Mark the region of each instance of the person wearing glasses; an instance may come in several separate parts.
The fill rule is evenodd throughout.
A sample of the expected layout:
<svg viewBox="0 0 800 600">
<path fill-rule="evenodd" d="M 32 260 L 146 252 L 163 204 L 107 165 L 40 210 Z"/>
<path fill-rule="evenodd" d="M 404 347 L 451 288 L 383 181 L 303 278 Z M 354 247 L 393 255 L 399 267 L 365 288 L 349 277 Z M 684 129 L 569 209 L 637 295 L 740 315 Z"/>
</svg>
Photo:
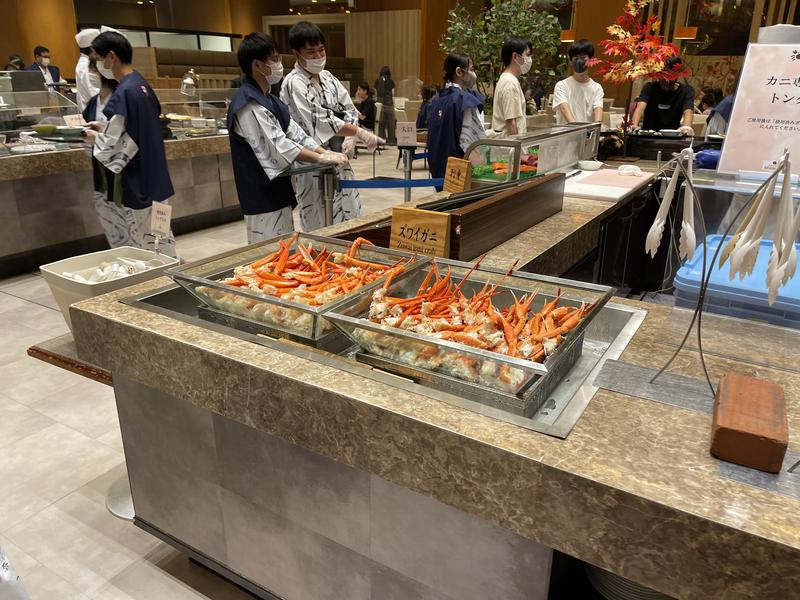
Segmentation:
<svg viewBox="0 0 800 600">
<path fill-rule="evenodd" d="M 335 76 L 325 69 L 326 59 L 325 38 L 318 26 L 306 21 L 300 21 L 289 30 L 289 45 L 296 59 L 294 69 L 287 74 L 282 83 L 280 97 L 289 107 L 291 117 L 324 149 L 351 155 L 355 147 L 355 138 L 360 139 L 371 152 L 385 141 L 358 125 L 358 113 L 347 90 Z M 325 208 L 322 188 L 319 182 L 320 173 L 305 173 L 293 176 L 300 213 L 302 231 L 312 231 L 325 226 Z M 354 189 L 339 189 L 333 195 L 333 224 L 359 216 L 361 207 L 358 191 Z M 347 164 L 336 167 L 339 180 L 355 179 L 351 166 Z"/>
</svg>

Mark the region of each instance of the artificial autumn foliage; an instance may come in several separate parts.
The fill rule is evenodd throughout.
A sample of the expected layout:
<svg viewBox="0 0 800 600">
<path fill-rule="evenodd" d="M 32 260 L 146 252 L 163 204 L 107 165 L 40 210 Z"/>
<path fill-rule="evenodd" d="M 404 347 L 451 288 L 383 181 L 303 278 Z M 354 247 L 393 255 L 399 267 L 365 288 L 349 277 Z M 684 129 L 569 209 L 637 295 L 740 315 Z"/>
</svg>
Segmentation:
<svg viewBox="0 0 800 600">
<path fill-rule="evenodd" d="M 614 37 L 599 42 L 609 60 L 594 58 L 587 63 L 591 66 L 599 66 L 599 70 L 604 80 L 619 83 L 634 81 L 639 78 L 675 80 L 691 75 L 691 69 L 679 63 L 669 70 L 665 70 L 665 60 L 680 53 L 674 44 L 663 42 L 663 36 L 657 34 L 661 23 L 655 15 L 643 21 L 643 11 L 650 0 L 628 0 L 623 13 L 606 31 Z"/>
</svg>

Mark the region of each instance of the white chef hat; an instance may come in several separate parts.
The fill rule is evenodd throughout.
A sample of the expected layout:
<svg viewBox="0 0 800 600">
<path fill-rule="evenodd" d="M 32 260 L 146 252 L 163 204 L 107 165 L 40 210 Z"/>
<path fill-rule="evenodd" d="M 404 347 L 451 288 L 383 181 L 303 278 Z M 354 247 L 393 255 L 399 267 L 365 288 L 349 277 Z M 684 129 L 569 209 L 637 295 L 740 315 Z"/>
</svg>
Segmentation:
<svg viewBox="0 0 800 600">
<path fill-rule="evenodd" d="M 124 34 L 118 30 L 114 28 L 108 26 L 102 25 L 100 29 L 99 33 L 112 32 L 118 33 L 124 37 Z"/>
<path fill-rule="evenodd" d="M 79 48 L 85 48 L 89 47 L 96 37 L 101 33 L 100 30 L 92 28 L 93 29 L 85 29 L 76 34 L 75 37 L 76 42 Z"/>
</svg>

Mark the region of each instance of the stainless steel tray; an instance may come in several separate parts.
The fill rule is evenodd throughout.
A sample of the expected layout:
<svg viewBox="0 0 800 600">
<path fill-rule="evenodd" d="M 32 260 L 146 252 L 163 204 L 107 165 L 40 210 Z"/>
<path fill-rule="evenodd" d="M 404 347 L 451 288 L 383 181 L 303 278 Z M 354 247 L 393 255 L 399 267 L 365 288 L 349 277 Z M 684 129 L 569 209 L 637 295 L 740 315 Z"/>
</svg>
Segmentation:
<svg viewBox="0 0 800 600">
<path fill-rule="evenodd" d="M 221 280 L 232 275 L 234 268 L 254 261 L 279 249 L 281 240 L 289 240 L 294 234 L 288 234 L 196 262 L 167 270 L 166 274 L 192 294 L 202 305 L 237 318 L 236 322 L 247 321 L 246 330 L 253 331 L 256 326 L 261 326 L 261 333 L 275 337 L 287 338 L 317 346 L 326 346 L 325 339 L 338 333 L 333 325 L 322 316 L 327 312 L 343 303 L 363 304 L 368 307 L 372 290 L 383 284 L 383 277 L 319 307 L 312 306 L 226 285 Z M 410 261 L 415 258 L 410 254 L 380 247 L 363 245 L 359 250 L 359 257 L 372 262 L 390 265 L 402 260 Z M 300 243 L 345 253 L 351 248 L 351 242 L 309 234 L 300 234 L 291 249 Z M 413 270 L 428 262 L 430 258 L 419 258 L 414 262 L 410 262 L 408 269 Z"/>
<path fill-rule="evenodd" d="M 565 336 L 564 342 L 542 364 L 472 347 L 438 338 L 374 323 L 366 318 L 369 308 L 362 303 L 350 301 L 341 304 L 327 314 L 327 318 L 360 347 L 362 360 L 368 355 L 387 359 L 380 368 L 420 381 L 436 381 L 439 386 L 452 387 L 452 379 L 469 388 L 471 396 L 495 394 L 494 401 L 503 403 L 503 398 L 513 398 L 518 414 L 536 412 L 539 393 L 543 399 L 557 384 L 581 354 L 584 331 L 613 293 L 614 288 L 518 272 L 506 277 L 504 271 L 493 269 L 477 269 L 461 289 L 468 295 L 488 282 L 492 284 L 504 278 L 494 299 L 496 308 L 501 309 L 513 302 L 512 292 L 518 296 L 534 291 L 539 292 L 531 308 L 535 312 L 555 296 L 557 288 L 562 290 L 560 306 L 580 306 L 583 302 L 594 303 L 594 307 L 574 330 Z M 412 297 L 432 267 L 428 264 L 395 278 L 386 294 L 396 297 Z M 460 282 L 470 269 L 471 264 L 441 259 L 434 259 L 441 273 L 449 268 L 455 281 Z"/>
</svg>

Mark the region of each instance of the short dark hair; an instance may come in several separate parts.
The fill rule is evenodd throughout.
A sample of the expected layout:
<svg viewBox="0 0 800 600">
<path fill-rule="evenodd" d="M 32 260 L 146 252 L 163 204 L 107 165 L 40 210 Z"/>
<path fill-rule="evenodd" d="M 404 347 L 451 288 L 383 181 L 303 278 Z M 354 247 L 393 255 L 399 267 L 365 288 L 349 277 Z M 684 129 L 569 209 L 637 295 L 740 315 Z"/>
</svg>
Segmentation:
<svg viewBox="0 0 800 600">
<path fill-rule="evenodd" d="M 34 57 L 39 56 L 40 56 L 44 53 L 49 53 L 50 51 L 49 49 L 43 46 L 39 45 L 35 47 L 33 51 Z"/>
<path fill-rule="evenodd" d="M 571 59 L 577 56 L 584 55 L 588 55 L 589 58 L 593 58 L 595 54 L 594 46 L 589 40 L 584 38 L 576 41 L 571 44 L 568 50 L 568 57 Z"/>
<path fill-rule="evenodd" d="M 127 38 L 118 32 L 110 31 L 106 31 L 97 36 L 92 43 L 92 47 L 97 54 L 105 59 L 108 53 L 113 51 L 122 63 L 129 64 L 132 62 L 133 52 L 132 47 Z"/>
<path fill-rule="evenodd" d="M 717 102 L 713 94 L 709 93 L 705 93 L 700 102 L 701 107 L 704 103 L 707 106 L 712 107 L 716 106 Z"/>
<path fill-rule="evenodd" d="M 302 50 L 307 45 L 325 45 L 326 41 L 322 32 L 318 26 L 308 21 L 300 21 L 291 27 L 289 31 L 288 40 L 290 49 L 298 51 Z"/>
<path fill-rule="evenodd" d="M 369 97 L 372 93 L 372 91 L 368 83 L 364 81 L 363 81 L 358 84 L 357 88 L 364 89 Z"/>
<path fill-rule="evenodd" d="M 277 44 L 272 37 L 262 32 L 252 32 L 244 37 L 238 48 L 237 57 L 240 68 L 247 76 L 252 76 L 252 61 L 257 60 L 265 61 L 272 55 L 279 52 Z"/>
<path fill-rule="evenodd" d="M 666 59 L 664 66 L 664 71 L 670 71 L 674 69 L 674 68 L 683 64 L 682 56 L 678 55 L 673 55 Z"/>
<path fill-rule="evenodd" d="M 529 40 L 515 37 L 507 39 L 503 44 L 501 50 L 501 56 L 504 66 L 508 67 L 511 63 L 514 52 L 515 53 L 522 55 L 527 48 L 533 51 L 532 42 Z"/>
<path fill-rule="evenodd" d="M 424 86 L 421 91 L 422 99 L 425 101 L 429 101 L 436 95 L 437 91 L 435 87 L 431 86 Z"/>
<path fill-rule="evenodd" d="M 443 77 L 445 82 L 452 82 L 457 68 L 461 68 L 467 71 L 471 59 L 467 55 L 455 53 L 451 53 L 444 59 L 443 70 Z"/>
</svg>

